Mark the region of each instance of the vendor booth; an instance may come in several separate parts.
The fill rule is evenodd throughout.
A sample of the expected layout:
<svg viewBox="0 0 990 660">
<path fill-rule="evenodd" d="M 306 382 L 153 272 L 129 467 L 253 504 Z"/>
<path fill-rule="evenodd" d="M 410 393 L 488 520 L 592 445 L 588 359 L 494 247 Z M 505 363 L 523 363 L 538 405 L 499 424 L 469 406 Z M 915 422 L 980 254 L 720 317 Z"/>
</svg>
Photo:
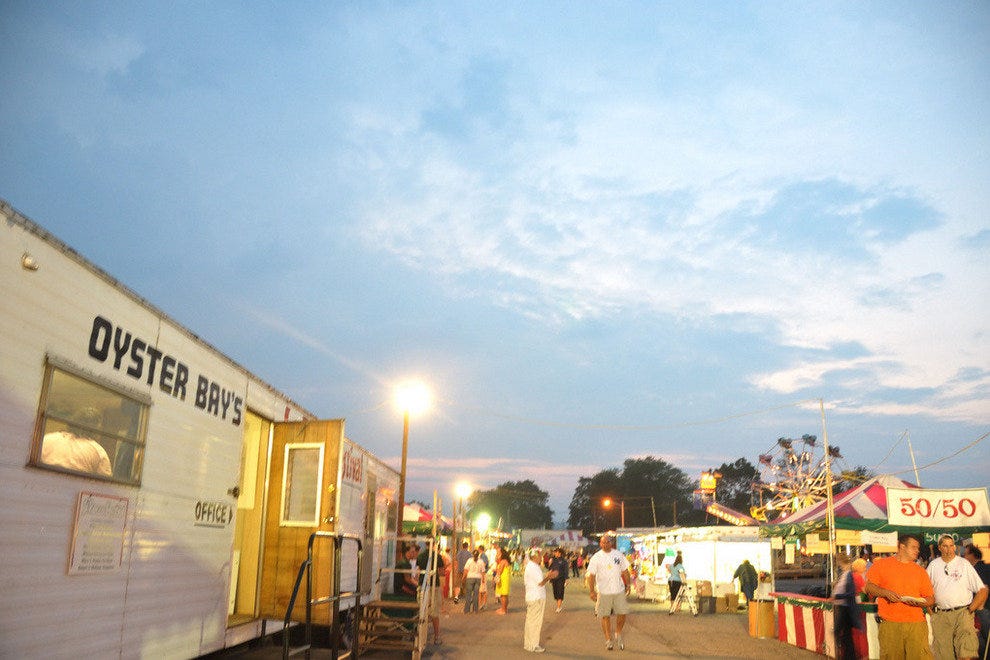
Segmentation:
<svg viewBox="0 0 990 660">
<path fill-rule="evenodd" d="M 756 596 L 768 597 L 772 589 L 770 543 L 768 539 L 761 539 L 757 527 L 708 526 L 692 528 L 674 528 L 636 536 L 635 550 L 641 558 L 635 593 L 641 597 L 657 601 L 669 600 L 667 582 L 669 575 L 668 567 L 674 562 L 677 552 L 681 552 L 688 581 L 698 598 L 711 600 L 702 602 L 702 612 L 707 604 L 712 611 L 734 611 L 741 600 L 732 576 L 744 559 L 748 559 L 762 577 Z"/>
<path fill-rule="evenodd" d="M 923 489 L 892 476 L 882 475 L 871 479 L 860 486 L 837 496 L 833 502 L 835 545 L 838 549 L 870 546 L 874 554 L 895 553 L 898 534 L 906 533 L 916 534 L 925 546 L 936 546 L 939 535 L 950 534 L 960 544 L 965 539 L 981 537 L 990 529 L 990 510 L 985 487 L 970 489 Z M 825 655 L 834 655 L 832 608 L 830 600 L 797 594 L 775 592 L 779 640 Z M 821 502 L 761 528 L 761 535 L 773 537 L 774 544 L 790 549 L 794 541 L 800 542 L 807 553 L 828 554 L 830 546 L 826 502 Z M 860 607 L 867 626 L 866 643 L 869 658 L 879 658 L 875 604 L 863 602 Z"/>
</svg>

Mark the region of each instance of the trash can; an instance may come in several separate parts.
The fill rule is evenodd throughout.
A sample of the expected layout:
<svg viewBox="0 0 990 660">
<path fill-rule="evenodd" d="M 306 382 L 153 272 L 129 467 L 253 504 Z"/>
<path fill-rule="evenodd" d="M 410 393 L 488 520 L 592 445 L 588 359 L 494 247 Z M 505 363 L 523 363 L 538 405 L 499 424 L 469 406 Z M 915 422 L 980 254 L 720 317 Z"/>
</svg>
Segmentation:
<svg viewBox="0 0 990 660">
<path fill-rule="evenodd" d="M 700 614 L 714 614 L 716 610 L 716 598 L 712 596 L 698 596 L 698 610 Z"/>
<path fill-rule="evenodd" d="M 776 601 L 770 600 L 757 600 L 755 599 L 750 601 L 748 606 L 749 624 L 749 636 L 759 638 L 772 638 L 776 636 L 774 606 Z"/>
</svg>

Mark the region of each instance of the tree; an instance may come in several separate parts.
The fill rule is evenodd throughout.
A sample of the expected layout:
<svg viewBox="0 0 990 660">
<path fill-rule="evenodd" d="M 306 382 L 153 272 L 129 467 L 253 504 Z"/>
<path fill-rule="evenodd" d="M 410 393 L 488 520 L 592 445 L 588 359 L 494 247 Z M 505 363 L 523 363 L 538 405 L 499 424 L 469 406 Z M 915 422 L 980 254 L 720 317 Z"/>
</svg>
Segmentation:
<svg viewBox="0 0 990 660">
<path fill-rule="evenodd" d="M 621 509 L 625 508 L 625 527 L 652 527 L 655 510 L 657 525 L 674 525 L 674 510 L 678 511 L 678 521 L 689 513 L 692 484 L 684 472 L 663 460 L 652 456 L 637 459 L 627 459 L 621 468 L 608 468 L 590 477 L 580 477 L 569 507 L 568 526 L 582 529 L 586 534 L 617 528 L 621 522 Z M 605 508 L 602 503 L 606 497 L 614 501 L 612 508 Z"/>
<path fill-rule="evenodd" d="M 619 485 L 621 481 L 620 472 L 616 467 L 602 471 L 591 477 L 580 477 L 569 507 L 568 527 L 573 529 L 578 528 L 582 529 L 586 535 L 605 528 L 604 517 L 604 512 L 601 506 L 601 501 L 605 495 L 614 496 L 620 490 Z"/>
<path fill-rule="evenodd" d="M 721 504 L 740 512 L 748 514 L 752 499 L 752 490 L 754 482 L 759 479 L 759 472 L 754 465 L 744 458 L 740 458 L 731 463 L 723 463 L 717 470 L 722 476 L 718 483 L 716 494 L 716 501 Z"/>
<path fill-rule="evenodd" d="M 501 529 L 523 528 L 528 529 L 545 529 L 551 527 L 553 514 L 548 505 L 549 493 L 541 489 L 531 479 L 522 481 L 507 481 L 490 490 L 474 492 L 468 499 L 467 506 L 470 517 L 474 518 L 483 512 L 491 516 L 494 526 L 501 520 Z"/>
<path fill-rule="evenodd" d="M 866 467 L 861 465 L 851 470 L 843 471 L 838 479 L 835 480 L 833 486 L 833 493 L 838 494 L 857 487 L 874 476 L 873 471 Z"/>
</svg>

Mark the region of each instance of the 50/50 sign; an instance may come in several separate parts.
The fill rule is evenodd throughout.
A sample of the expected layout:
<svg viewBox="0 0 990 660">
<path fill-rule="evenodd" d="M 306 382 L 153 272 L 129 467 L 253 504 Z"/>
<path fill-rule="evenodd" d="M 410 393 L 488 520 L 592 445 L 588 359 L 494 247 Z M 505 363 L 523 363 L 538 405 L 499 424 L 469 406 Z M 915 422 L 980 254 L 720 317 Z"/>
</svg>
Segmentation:
<svg viewBox="0 0 990 660">
<path fill-rule="evenodd" d="M 955 499 L 951 498 L 937 499 L 934 504 L 927 498 L 923 497 L 915 499 L 907 497 L 900 497 L 901 514 L 910 518 L 918 516 L 925 518 L 933 517 L 940 514 L 946 518 L 952 519 L 961 516 L 970 518 L 975 515 L 977 506 L 973 500 L 968 498 L 959 499 L 957 504 Z"/>
<path fill-rule="evenodd" d="M 944 490 L 887 488 L 888 519 L 890 524 L 929 527 L 978 526 L 990 524 L 990 510 L 988 506 L 986 489 L 960 489 Z"/>
</svg>

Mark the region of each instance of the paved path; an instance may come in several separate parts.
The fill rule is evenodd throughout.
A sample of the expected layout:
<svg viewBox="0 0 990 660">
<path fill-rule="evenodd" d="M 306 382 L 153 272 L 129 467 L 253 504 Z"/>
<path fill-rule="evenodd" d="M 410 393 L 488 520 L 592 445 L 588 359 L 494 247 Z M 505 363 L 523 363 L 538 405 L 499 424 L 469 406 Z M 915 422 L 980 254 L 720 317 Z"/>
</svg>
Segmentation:
<svg viewBox="0 0 990 660">
<path fill-rule="evenodd" d="M 443 644 L 429 646 L 423 654 L 424 658 L 510 659 L 563 658 L 608 658 L 614 660 L 631 660 L 636 658 L 731 658 L 789 660 L 813 660 L 822 657 L 774 639 L 751 638 L 748 633 L 748 617 L 746 613 L 705 614 L 695 617 L 687 611 L 667 616 L 668 605 L 633 599 L 624 633 L 626 650 L 606 651 L 599 622 L 594 616 L 592 603 L 582 580 L 570 580 L 567 585 L 563 612 L 555 613 L 555 601 L 548 600 L 541 641 L 548 652 L 541 655 L 522 650 L 523 625 L 525 616 L 524 590 L 521 577 L 515 577 L 512 582 L 508 616 L 494 614 L 494 603 L 490 603 L 487 610 L 476 614 L 463 614 L 463 602 L 457 605 L 448 600 L 443 605 L 441 623 Z M 269 644 L 261 648 L 240 649 L 222 656 L 242 660 L 274 660 L 281 657 L 281 648 Z M 361 657 L 376 660 L 397 660 L 410 655 L 394 652 L 366 652 Z M 319 660 L 329 657 L 329 651 L 314 648 L 312 659 Z"/>
<path fill-rule="evenodd" d="M 544 657 L 595 658 L 606 657 L 621 660 L 636 658 L 749 658 L 762 660 L 766 658 L 813 660 L 816 655 L 773 639 L 754 639 L 748 635 L 748 617 L 745 612 L 693 616 L 687 611 L 668 617 L 667 605 L 633 599 L 624 634 L 626 645 L 625 651 L 605 650 L 603 634 L 593 612 L 594 605 L 582 580 L 568 580 L 563 611 L 556 614 L 554 601 L 549 599 L 544 622 L 542 641 L 547 653 L 538 655 L 522 650 L 523 623 L 525 615 L 524 591 L 521 578 L 513 578 L 508 615 L 495 615 L 491 603 L 486 611 L 467 615 L 463 613 L 463 602 L 457 606 L 451 601 L 445 601 L 441 622 L 443 645 L 429 645 L 423 658 L 527 658 Z M 367 654 L 371 658 L 401 657 L 393 654 Z"/>
</svg>

